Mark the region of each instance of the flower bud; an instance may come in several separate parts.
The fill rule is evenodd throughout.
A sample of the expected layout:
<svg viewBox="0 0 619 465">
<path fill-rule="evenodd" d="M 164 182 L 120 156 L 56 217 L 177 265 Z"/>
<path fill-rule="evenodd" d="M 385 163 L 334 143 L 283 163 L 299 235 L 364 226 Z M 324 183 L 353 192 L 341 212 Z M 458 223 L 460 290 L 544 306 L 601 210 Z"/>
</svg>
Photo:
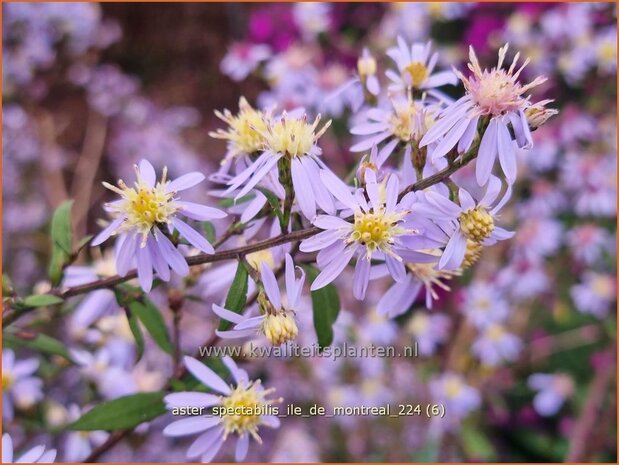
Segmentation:
<svg viewBox="0 0 619 465">
<path fill-rule="evenodd" d="M 375 59 L 364 49 L 364 54 L 358 59 L 357 64 L 357 69 L 360 77 L 363 78 L 376 74 L 377 68 L 377 64 Z"/>
<path fill-rule="evenodd" d="M 536 129 L 542 125 L 551 117 L 556 114 L 558 114 L 558 110 L 550 108 L 547 108 L 544 106 L 552 102 L 552 100 L 543 100 L 525 109 L 524 112 L 528 122 L 529 126 L 532 130 Z"/>
<path fill-rule="evenodd" d="M 295 339 L 298 334 L 298 328 L 293 316 L 284 311 L 282 311 L 275 314 L 266 314 L 263 325 L 263 330 L 266 337 L 272 345 L 277 346 Z"/>
</svg>

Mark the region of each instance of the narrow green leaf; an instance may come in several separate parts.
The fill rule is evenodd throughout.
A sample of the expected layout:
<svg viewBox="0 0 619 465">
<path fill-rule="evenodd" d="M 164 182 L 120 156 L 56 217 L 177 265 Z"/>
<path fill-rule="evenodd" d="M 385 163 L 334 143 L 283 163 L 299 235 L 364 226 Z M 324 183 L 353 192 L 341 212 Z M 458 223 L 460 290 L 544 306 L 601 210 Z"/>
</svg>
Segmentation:
<svg viewBox="0 0 619 465">
<path fill-rule="evenodd" d="M 209 243 L 214 243 L 216 239 L 216 233 L 214 225 L 210 222 L 206 221 L 202 223 L 203 230 Z"/>
<path fill-rule="evenodd" d="M 129 303 L 129 309 L 133 315 L 137 316 L 153 339 L 161 349 L 168 353 L 172 353 L 172 346 L 165 322 L 158 308 L 148 299 L 144 299 L 144 303 L 136 301 Z"/>
<path fill-rule="evenodd" d="M 77 251 L 79 251 L 87 245 L 93 239 L 94 235 L 87 235 L 80 239 L 80 240 L 77 245 Z"/>
<path fill-rule="evenodd" d="M 145 346 L 144 339 L 140 325 L 137 316 L 129 311 L 127 311 L 127 318 L 129 326 L 135 341 L 136 342 L 137 352 L 136 362 L 140 360 L 144 354 L 144 350 Z"/>
<path fill-rule="evenodd" d="M 140 424 L 151 420 L 165 413 L 166 409 L 163 400 L 165 392 L 153 392 L 151 393 L 142 393 L 126 396 L 102 403 L 93 408 L 67 427 L 69 430 L 80 431 L 89 431 L 102 430 L 107 431 L 120 430 L 132 428 Z"/>
<path fill-rule="evenodd" d="M 71 209 L 73 204 L 73 200 L 69 200 L 60 204 L 54 212 L 51 222 L 51 235 L 53 243 L 62 249 L 66 254 L 70 255 L 72 251 L 71 213 Z"/>
<path fill-rule="evenodd" d="M 496 460 L 496 452 L 492 444 L 482 431 L 471 424 L 465 424 L 461 430 L 461 439 L 463 448 L 467 457 L 472 460 L 480 460 L 486 462 Z"/>
<path fill-rule="evenodd" d="M 219 201 L 219 206 L 223 208 L 228 208 L 234 205 L 245 203 L 253 199 L 256 196 L 253 194 L 248 194 L 236 200 L 232 197 L 228 198 L 224 198 Z"/>
<path fill-rule="evenodd" d="M 281 211 L 280 200 L 274 193 L 267 189 L 257 185 L 256 189 L 260 191 L 266 197 L 269 204 L 280 221 L 283 221 L 283 212 Z"/>
<path fill-rule="evenodd" d="M 340 303 L 338 293 L 336 288 L 332 283 L 322 288 L 311 292 L 311 296 L 313 309 L 313 317 L 314 327 L 317 335 L 319 347 L 323 348 L 330 345 L 333 341 L 333 331 L 332 327 L 338 316 L 340 309 Z M 308 278 L 308 282 L 312 283 L 319 273 L 317 269 L 306 264 L 305 268 Z"/>
<path fill-rule="evenodd" d="M 239 262 L 235 275 L 225 301 L 224 308 L 225 308 L 236 313 L 241 313 L 246 304 L 248 288 L 248 271 L 243 263 Z M 221 319 L 218 330 L 222 331 L 225 330 L 231 325 L 229 321 Z"/>
<path fill-rule="evenodd" d="M 2 295 L 5 297 L 12 295 L 14 292 L 13 286 L 10 277 L 6 274 L 2 273 Z"/>
<path fill-rule="evenodd" d="M 64 265 L 68 261 L 69 257 L 60 247 L 54 246 L 52 249 L 50 261 L 48 268 L 48 273 L 52 286 L 57 286 L 62 281 Z"/>
<path fill-rule="evenodd" d="M 63 299 L 57 296 L 48 294 L 37 294 L 28 296 L 23 300 L 23 304 L 27 307 L 43 307 L 61 303 L 63 302 Z"/>
<path fill-rule="evenodd" d="M 72 359 L 69 352 L 63 343 L 51 337 L 41 334 L 36 335 L 34 338 L 30 339 L 17 336 L 17 335 L 5 332 L 2 339 L 3 345 L 10 347 L 25 347 L 44 353 L 60 356 L 72 362 Z"/>
</svg>

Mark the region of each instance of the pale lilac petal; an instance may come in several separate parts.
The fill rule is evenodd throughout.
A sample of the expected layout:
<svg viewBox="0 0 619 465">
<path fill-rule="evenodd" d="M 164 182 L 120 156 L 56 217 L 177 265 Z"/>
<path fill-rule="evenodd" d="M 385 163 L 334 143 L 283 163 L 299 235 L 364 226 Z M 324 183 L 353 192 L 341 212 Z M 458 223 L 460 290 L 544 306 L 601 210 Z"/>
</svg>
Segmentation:
<svg viewBox="0 0 619 465">
<path fill-rule="evenodd" d="M 126 215 L 117 218 L 113 221 L 107 226 L 95 237 L 91 243 L 91 246 L 98 246 L 109 238 L 122 224 L 126 220 Z"/>
<path fill-rule="evenodd" d="M 179 192 L 190 188 L 198 184 L 203 181 L 205 177 L 202 173 L 196 172 L 192 172 L 177 178 L 169 183 L 166 187 L 166 192 Z"/>
<path fill-rule="evenodd" d="M 318 227 L 322 229 L 328 230 L 333 229 L 347 229 L 351 228 L 351 224 L 340 217 L 328 215 L 319 215 L 314 219 L 313 224 Z"/>
<path fill-rule="evenodd" d="M 513 231 L 508 231 L 500 227 L 495 227 L 493 230 L 491 238 L 498 240 L 504 240 L 512 238 L 515 234 L 515 232 Z"/>
<path fill-rule="evenodd" d="M 369 259 L 363 257 L 358 260 L 357 261 L 354 272 L 353 281 L 353 293 L 354 297 L 358 300 L 364 300 L 369 281 L 370 267 L 371 264 Z"/>
<path fill-rule="evenodd" d="M 227 194 L 235 190 L 252 176 L 259 168 L 263 166 L 270 157 L 274 156 L 273 152 L 269 151 L 265 151 L 248 167 L 241 172 L 229 181 L 228 183 L 230 187 L 224 192 Z"/>
<path fill-rule="evenodd" d="M 428 202 L 439 210 L 447 215 L 451 218 L 457 218 L 462 211 L 462 208 L 447 198 L 436 192 L 432 191 L 428 191 L 426 194 L 426 198 Z"/>
<path fill-rule="evenodd" d="M 178 392 L 176 393 L 169 394 L 164 397 L 164 401 L 168 409 L 171 409 L 175 407 L 185 407 L 189 406 L 194 407 L 210 407 L 221 404 L 221 397 L 218 395 L 199 392 Z"/>
<path fill-rule="evenodd" d="M 260 191 L 256 191 L 256 197 L 247 204 L 243 210 L 240 219 L 240 223 L 246 223 L 253 219 L 262 209 L 267 203 L 267 198 Z"/>
<path fill-rule="evenodd" d="M 479 115 L 471 119 L 464 133 L 460 139 L 458 145 L 458 152 L 463 153 L 469 150 L 476 134 L 479 120 Z"/>
<path fill-rule="evenodd" d="M 231 392 L 230 388 L 218 375 L 205 365 L 199 361 L 189 356 L 184 356 L 184 362 L 189 372 L 197 378 L 201 382 L 208 387 L 225 395 L 227 395 Z"/>
<path fill-rule="evenodd" d="M 254 173 L 252 177 L 244 186 L 235 197 L 236 200 L 245 195 L 259 183 L 277 164 L 279 160 L 284 155 L 280 154 L 274 154 L 269 158 L 268 158 L 262 166 Z"/>
<path fill-rule="evenodd" d="M 332 282 L 332 281 L 338 277 L 349 262 L 353 255 L 357 247 L 349 246 L 338 256 L 329 262 L 313 282 L 310 289 L 313 291 L 321 288 Z"/>
<path fill-rule="evenodd" d="M 329 214 L 335 214 L 336 211 L 334 202 L 332 197 L 328 190 L 322 182 L 312 182 L 311 184 L 314 194 L 314 200 L 319 207 Z M 316 161 L 310 158 L 302 158 L 302 164 L 309 178 L 313 180 L 320 179 L 320 168 Z"/>
<path fill-rule="evenodd" d="M 499 179 L 495 176 L 490 176 L 487 188 L 485 194 L 478 204 L 487 208 L 491 206 L 498 196 L 501 190 L 502 185 Z"/>
<path fill-rule="evenodd" d="M 387 213 L 393 212 L 397 204 L 398 197 L 399 191 L 399 180 L 397 176 L 391 175 L 387 181 L 386 190 L 386 201 L 385 208 Z"/>
<path fill-rule="evenodd" d="M 371 206 L 374 211 L 378 211 L 382 205 L 380 196 L 379 187 L 378 183 L 372 181 L 369 176 L 366 176 L 366 180 L 367 182 L 365 188 L 367 194 L 369 198 Z M 372 170 L 365 173 L 368 175 L 373 174 Z"/>
<path fill-rule="evenodd" d="M 247 384 L 249 379 L 248 375 L 246 371 L 238 367 L 234 360 L 229 356 L 224 356 L 221 360 L 230 372 L 234 379 L 237 384 Z"/>
<path fill-rule="evenodd" d="M 215 314 L 221 318 L 234 323 L 237 324 L 244 320 L 243 316 L 239 314 L 226 309 L 216 304 L 212 304 L 212 309 Z"/>
<path fill-rule="evenodd" d="M 8 433 L 2 434 L 2 463 L 13 463 L 13 447 L 12 440 Z"/>
<path fill-rule="evenodd" d="M 235 330 L 247 330 L 249 329 L 254 330 L 260 327 L 264 321 L 265 315 L 257 316 L 245 319 L 234 327 Z"/>
<path fill-rule="evenodd" d="M 447 267 L 452 268 L 456 268 L 460 266 L 466 252 L 466 239 L 462 233 L 458 229 L 452 236 L 447 244 L 439 262 L 438 268 L 442 269 Z"/>
<path fill-rule="evenodd" d="M 209 243 L 207 239 L 205 238 L 192 228 L 181 220 L 177 218 L 172 218 L 172 224 L 179 232 L 190 244 L 204 252 L 208 254 L 213 254 L 214 250 L 213 246 Z"/>
<path fill-rule="evenodd" d="M 387 159 L 393 152 L 401 140 L 394 138 L 382 147 L 378 154 L 377 159 L 377 164 L 379 167 L 382 166 Z"/>
<path fill-rule="evenodd" d="M 469 192 L 462 188 L 459 188 L 459 198 L 462 211 L 467 211 L 476 208 L 476 203 L 472 196 L 471 196 Z"/>
<path fill-rule="evenodd" d="M 161 254 L 156 241 L 153 237 L 149 237 L 147 242 L 147 246 L 151 261 L 155 271 L 160 279 L 165 282 L 169 281 L 170 277 L 170 270 L 168 265 Z"/>
<path fill-rule="evenodd" d="M 219 209 L 195 203 L 191 202 L 179 201 L 175 203 L 182 208 L 181 213 L 186 216 L 193 219 L 200 221 L 204 221 L 214 219 L 220 219 L 226 217 L 227 213 Z"/>
<path fill-rule="evenodd" d="M 219 338 L 224 339 L 240 339 L 256 335 L 256 328 L 242 330 L 234 329 L 226 331 L 222 331 L 216 330 L 215 333 Z"/>
<path fill-rule="evenodd" d="M 187 458 L 192 459 L 197 457 L 205 453 L 214 443 L 220 439 L 223 434 L 223 428 L 215 428 L 200 435 L 191 445 L 187 451 Z"/>
<path fill-rule="evenodd" d="M 199 416 L 195 417 L 190 417 L 181 419 L 173 422 L 166 426 L 163 431 L 163 435 L 172 437 L 189 435 L 205 431 L 217 425 L 222 421 L 222 417 L 210 417 Z"/>
<path fill-rule="evenodd" d="M 391 131 L 384 131 L 376 135 L 365 139 L 353 145 L 350 149 L 351 152 L 360 152 L 371 149 L 373 145 L 377 145 L 390 136 L 391 136 Z"/>
<path fill-rule="evenodd" d="M 149 251 L 147 247 L 137 247 L 137 265 L 138 279 L 141 287 L 144 291 L 148 293 L 152 289 L 153 274 L 153 270 Z"/>
<path fill-rule="evenodd" d="M 354 126 L 350 129 L 350 133 L 354 135 L 367 135 L 376 133 L 384 131 L 389 128 L 389 124 L 385 122 L 373 122 L 369 123 L 364 123 Z"/>
<path fill-rule="evenodd" d="M 297 158 L 292 160 L 291 167 L 292 180 L 295 194 L 300 209 L 304 216 L 311 221 L 316 216 L 316 204 L 313 195 L 313 188 L 310 180 L 310 176 L 305 172 L 301 163 Z"/>
<path fill-rule="evenodd" d="M 367 77 L 366 81 L 366 85 L 367 89 L 372 95 L 377 96 L 380 92 L 380 85 L 378 80 L 376 76 L 372 75 Z"/>
<path fill-rule="evenodd" d="M 406 280 L 400 283 L 397 282 L 390 287 L 379 301 L 376 309 L 377 313 L 383 315 L 387 314 L 392 317 L 399 315 L 407 311 L 413 303 L 417 296 L 417 293 L 411 291 L 415 290 L 411 288 L 411 277 L 408 275 Z"/>
<path fill-rule="evenodd" d="M 507 186 L 506 191 L 501 199 L 494 207 L 491 211 L 490 213 L 493 215 L 500 211 L 500 210 L 511 197 L 513 189 L 511 184 L 507 183 Z"/>
<path fill-rule="evenodd" d="M 142 178 L 149 188 L 153 188 L 156 183 L 156 173 L 154 168 L 150 162 L 144 159 L 139 162 L 139 173 L 141 178 Z"/>
<path fill-rule="evenodd" d="M 272 428 L 277 428 L 279 427 L 281 423 L 279 418 L 273 415 L 265 415 L 261 416 L 261 423 L 266 426 Z"/>
<path fill-rule="evenodd" d="M 316 257 L 316 263 L 319 268 L 322 269 L 333 259 L 343 252 L 346 246 L 344 241 L 340 240 L 326 247 L 319 252 Z"/>
<path fill-rule="evenodd" d="M 426 146 L 437 140 L 456 124 L 459 120 L 465 117 L 470 107 L 469 102 L 457 101 L 449 107 L 442 113 L 448 116 L 444 116 L 429 129 L 420 141 L 420 147 Z"/>
<path fill-rule="evenodd" d="M 498 146 L 497 140 L 498 126 L 496 119 L 492 119 L 482 138 L 478 154 L 476 168 L 476 178 L 479 185 L 485 185 L 488 180 L 496 158 Z"/>
<path fill-rule="evenodd" d="M 386 255 L 385 260 L 390 273 L 393 278 L 396 282 L 401 282 L 405 280 L 406 272 L 405 266 L 401 261 L 390 255 Z"/>
<path fill-rule="evenodd" d="M 458 142 L 463 135 L 469 125 L 470 121 L 466 118 L 457 122 L 446 134 L 440 141 L 431 153 L 431 158 L 433 162 L 446 155 Z"/>
<path fill-rule="evenodd" d="M 57 453 L 56 449 L 51 449 L 41 455 L 42 456 L 38 459 L 38 463 L 54 463 Z"/>
<path fill-rule="evenodd" d="M 184 257 L 166 236 L 155 227 L 155 236 L 159 250 L 165 260 L 175 272 L 181 276 L 186 276 L 189 272 L 189 267 Z"/>
<path fill-rule="evenodd" d="M 320 175 L 323 183 L 334 196 L 337 199 L 350 209 L 354 210 L 358 205 L 353 196 L 348 186 L 339 179 L 334 173 L 329 170 L 321 170 Z"/>
<path fill-rule="evenodd" d="M 295 266 L 292 257 L 287 253 L 285 257 L 285 277 L 286 291 L 288 303 L 289 307 L 294 307 L 296 302 L 294 300 L 297 294 L 297 286 L 295 272 Z"/>
<path fill-rule="evenodd" d="M 220 437 L 213 443 L 212 444 L 210 448 L 205 454 L 201 456 L 201 459 L 200 459 L 202 463 L 209 463 L 213 460 L 214 456 L 218 453 L 222 446 L 224 441 L 222 435 L 221 437 Z"/>
<path fill-rule="evenodd" d="M 42 456 L 45 451 L 45 445 L 37 445 L 22 455 L 19 459 L 14 462 L 17 463 L 34 463 L 38 462 L 38 459 Z"/>
<path fill-rule="evenodd" d="M 250 434 L 246 433 L 238 438 L 235 450 L 235 461 L 239 462 L 243 461 L 247 455 L 249 444 L 249 435 Z"/>
<path fill-rule="evenodd" d="M 120 248 L 116 258 L 116 263 L 117 271 L 120 276 L 126 276 L 134 261 L 136 248 L 139 247 L 140 237 L 138 236 L 132 236 L 128 235 Z"/>
<path fill-rule="evenodd" d="M 503 122 L 498 122 L 498 148 L 500 165 L 509 183 L 511 184 L 515 181 L 517 173 L 517 169 L 515 148 L 507 127 Z"/>
<path fill-rule="evenodd" d="M 323 249 L 337 241 L 340 237 L 340 233 L 335 230 L 326 230 L 311 237 L 302 241 L 298 249 L 303 252 L 312 252 Z"/>
<path fill-rule="evenodd" d="M 447 84 L 456 85 L 458 81 L 457 76 L 453 72 L 449 71 L 442 71 L 432 75 L 426 79 L 421 88 L 431 88 L 440 87 Z"/>
<path fill-rule="evenodd" d="M 264 286 L 265 291 L 270 301 L 276 309 L 281 309 L 281 297 L 277 280 L 273 272 L 270 267 L 263 262 L 261 262 L 260 265 L 261 276 L 262 282 Z"/>
</svg>

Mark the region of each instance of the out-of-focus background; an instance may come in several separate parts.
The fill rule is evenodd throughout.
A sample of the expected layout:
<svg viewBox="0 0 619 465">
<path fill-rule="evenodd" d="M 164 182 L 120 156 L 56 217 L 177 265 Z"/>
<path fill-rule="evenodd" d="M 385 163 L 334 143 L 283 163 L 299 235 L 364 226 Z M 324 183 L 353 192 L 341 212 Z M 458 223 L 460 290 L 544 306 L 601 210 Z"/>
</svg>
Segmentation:
<svg viewBox="0 0 619 465">
<path fill-rule="evenodd" d="M 321 141 L 325 162 L 341 173 L 360 159 L 348 150 L 352 139 L 348 132 L 352 99 L 346 92 L 333 94 L 355 75 L 357 59 L 366 46 L 384 69 L 393 65 L 384 53 L 401 35 L 406 41 L 433 42 L 441 66 L 465 69 L 469 44 L 475 47 L 483 67 L 496 65 L 496 50 L 506 42 L 531 60 L 521 77 L 528 81 L 543 73 L 549 78 L 532 99 L 551 98 L 560 113 L 534 134 L 535 148 L 519 155 L 519 181 L 503 218 L 517 234 L 508 244 L 486 251 L 475 270 L 454 281 L 430 312 L 420 300 L 408 314 L 394 321 L 378 318 L 373 308 L 386 286 L 373 286 L 366 302 L 354 302 L 342 280 L 343 309 L 336 325 L 336 341 L 402 345 L 425 339 L 428 349 L 419 359 L 253 360 L 249 366 L 290 403 L 337 405 L 378 405 L 451 399 L 451 410 L 463 413 L 444 423 L 421 418 L 392 419 L 369 417 L 286 419 L 278 430 L 265 434 L 265 445 L 251 448 L 249 460 L 284 461 L 417 461 L 429 460 L 516 461 L 616 461 L 616 6 L 610 3 L 252 4 L 9 3 L 3 5 L 2 251 L 4 293 L 25 295 L 46 290 L 51 212 L 66 199 L 73 199 L 73 229 L 76 238 L 98 231 L 103 201 L 110 199 L 100 181 L 132 178 L 134 162 L 147 157 L 159 170 L 166 164 L 173 176 L 194 170 L 214 172 L 225 152 L 225 144 L 207 133 L 224 126 L 213 110 L 237 110 L 240 96 L 259 107 L 299 108 L 335 121 Z M 3 382 L 3 404 L 14 403 L 15 414 L 3 420 L 3 431 L 11 434 L 16 448 L 41 443 L 56 447 L 62 461 L 83 460 L 103 436 L 63 432 L 61 427 L 91 405 L 131 392 L 160 389 L 170 373 L 169 361 L 154 348 L 138 366 L 97 366 L 115 377 L 111 386 L 83 367 L 66 366 L 57 356 L 38 354 L 20 344 L 13 333 L 3 344 L 18 360 L 36 357 L 41 385 L 20 398 Z M 135 350 L 117 311 L 110 319 L 78 332 L 69 331 L 70 315 L 48 314 L 26 321 L 20 331 L 49 334 L 68 346 L 96 353 L 103 346 Z M 161 429 L 170 419 L 163 417 L 144 428 L 102 457 L 114 461 L 183 461 L 188 442 L 162 438 Z M 210 284 L 222 270 L 208 269 L 191 292 L 200 297 L 183 321 L 186 351 L 192 353 L 216 321 L 206 307 L 222 298 Z M 470 348 L 485 337 L 463 323 L 467 313 L 484 307 L 485 302 L 507 310 L 506 328 L 518 341 L 516 353 L 507 357 L 493 341 L 483 340 L 483 354 Z M 79 266 L 103 262 L 95 250 L 80 255 Z M 479 402 L 466 402 L 461 393 L 472 392 Z M 492 353 L 500 363 L 479 363 Z M 462 95 L 462 87 L 447 90 L 453 96 Z"/>
</svg>

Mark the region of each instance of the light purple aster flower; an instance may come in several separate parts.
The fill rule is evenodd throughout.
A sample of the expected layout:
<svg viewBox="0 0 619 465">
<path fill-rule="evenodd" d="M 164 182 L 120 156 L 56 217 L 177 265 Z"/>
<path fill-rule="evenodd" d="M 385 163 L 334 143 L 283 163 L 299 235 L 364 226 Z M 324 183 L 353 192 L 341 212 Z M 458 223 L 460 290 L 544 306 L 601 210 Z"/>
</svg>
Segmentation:
<svg viewBox="0 0 619 465">
<path fill-rule="evenodd" d="M 430 391 L 434 400 L 438 403 L 444 404 L 445 408 L 446 414 L 453 417 L 458 420 L 463 418 L 471 412 L 479 407 L 481 403 L 481 399 L 478 391 L 474 388 L 466 383 L 462 376 L 457 374 L 448 372 L 441 375 L 430 382 Z"/>
<path fill-rule="evenodd" d="M 222 73 L 228 76 L 235 81 L 242 81 L 257 68 L 260 63 L 268 59 L 272 54 L 271 48 L 264 44 L 236 43 L 232 45 L 220 64 L 220 69 Z"/>
<path fill-rule="evenodd" d="M 260 274 L 266 297 L 261 293 L 258 298 L 258 304 L 261 315 L 250 317 L 233 312 L 215 304 L 212 307 L 214 312 L 223 319 L 233 322 L 235 326 L 229 331 L 216 331 L 217 335 L 223 338 L 242 338 L 260 333 L 266 337 L 270 343 L 277 346 L 295 339 L 298 333 L 295 312 L 299 302 L 305 278 L 305 273 L 301 268 L 297 267 L 301 274 L 297 281 L 295 274 L 295 267 L 291 256 L 286 254 L 286 259 L 285 277 L 287 302 L 284 307 L 276 278 L 270 267 L 264 263 L 260 263 Z"/>
<path fill-rule="evenodd" d="M 361 115 L 363 119 L 349 130 L 353 134 L 364 138 L 353 145 L 350 150 L 354 152 L 366 151 L 379 144 L 384 144 L 378 153 L 377 162 L 380 167 L 401 143 L 405 146 L 404 158 L 411 158 L 412 143 L 418 143 L 434 120 L 434 115 L 438 114 L 440 108 L 435 105 L 428 105 L 418 101 L 414 101 L 409 97 L 390 97 L 391 106 L 387 109 L 380 106 L 368 109 Z"/>
<path fill-rule="evenodd" d="M 197 172 L 190 173 L 171 181 L 166 179 L 167 171 L 165 167 L 161 180 L 157 182 L 154 167 L 144 159 L 135 167 L 137 178 L 133 188 L 128 186 L 121 180 L 117 187 L 105 182 L 104 186 L 120 195 L 122 199 L 106 204 L 106 209 L 115 219 L 93 239 L 92 246 L 97 246 L 115 234 L 119 235 L 120 246 L 116 249 L 116 265 L 119 275 L 125 276 L 136 261 L 141 288 L 148 293 L 152 287 L 153 268 L 161 280 L 169 281 L 171 269 L 181 276 L 187 275 L 189 270 L 186 260 L 166 235 L 175 230 L 194 247 L 206 253 L 214 253 L 213 246 L 199 233 L 178 217 L 182 215 L 198 221 L 203 221 L 225 217 L 227 213 L 215 208 L 191 202 L 182 201 L 177 197 L 177 193 L 192 187 L 203 181 L 206 176 Z"/>
<path fill-rule="evenodd" d="M 273 170 L 277 172 L 280 159 L 284 165 L 289 165 L 289 173 L 298 205 L 305 217 L 312 220 L 316 214 L 317 205 L 329 214 L 334 212 L 333 200 L 329 192 L 320 180 L 319 172 L 326 167 L 319 157 L 321 150 L 316 143 L 330 125 L 331 120 L 316 132 L 321 116 L 316 117 L 313 123 L 308 123 L 306 117 L 298 118 L 285 113 L 280 118 L 267 122 L 266 129 L 253 128 L 261 135 L 263 142 L 263 152 L 251 165 L 228 182 L 229 186 L 227 193 L 235 191 L 240 188 L 235 197 L 237 199 L 247 194 Z"/>
<path fill-rule="evenodd" d="M 489 324 L 503 322 L 509 314 L 509 306 L 502 293 L 491 284 L 479 281 L 475 281 L 467 288 L 461 310 L 472 324 L 478 328 L 483 328 Z"/>
<path fill-rule="evenodd" d="M 359 189 L 353 194 L 345 184 L 330 171 L 321 171 L 321 178 L 334 197 L 344 205 L 348 212 L 353 211 L 354 217 L 352 222 L 333 215 L 319 215 L 312 224 L 325 231 L 303 241 L 299 249 L 304 252 L 318 251 L 317 263 L 321 271 L 312 284 L 311 290 L 320 289 L 334 280 L 343 270 L 353 257 L 357 258 L 353 283 L 353 295 L 360 300 L 364 298 L 370 277 L 371 259 L 376 258 L 384 260 L 392 277 L 397 281 L 403 281 L 407 273 L 398 249 L 403 248 L 401 237 L 415 233 L 413 229 L 408 228 L 403 223 L 410 210 L 414 197 L 414 193 L 407 194 L 402 200 L 398 201 L 399 181 L 393 174 L 379 183 L 372 179 L 373 171 L 366 172 L 366 189 Z M 369 197 L 369 203 L 364 196 Z"/>
<path fill-rule="evenodd" d="M 522 96 L 530 89 L 543 83 L 546 79 L 540 76 L 530 83 L 523 85 L 518 82 L 518 78 L 529 59 L 515 72 L 515 67 L 519 57 L 517 53 L 508 71 L 502 69 L 508 46 L 506 45 L 499 50 L 499 59 L 496 68 L 482 70 L 472 46 L 469 53 L 470 61 L 468 66 L 473 74 L 468 78 L 457 72 L 466 89 L 466 95 L 447 107 L 441 114 L 438 122 L 430 128 L 421 141 L 422 146 L 439 141 L 431 155 L 433 159 L 443 157 L 456 146 L 459 153 L 466 152 L 472 145 L 480 118 L 489 118 L 489 124 L 482 135 L 477 158 L 476 177 L 479 185 L 485 185 L 489 178 L 497 155 L 502 169 L 509 182 L 513 183 L 516 177 L 516 152 L 508 127 L 510 123 L 520 147 L 532 147 L 532 140 L 529 126 L 524 110 L 531 105 L 528 99 Z"/>
<path fill-rule="evenodd" d="M 259 443 L 263 443 L 258 433 L 260 425 L 275 428 L 281 423 L 277 415 L 278 408 L 272 405 L 282 401 L 282 399 L 267 399 L 274 389 L 263 389 L 260 381 L 250 381 L 245 370 L 239 368 L 231 358 L 226 356 L 222 360 L 235 379 L 236 387 L 229 385 L 208 367 L 196 359 L 185 356 L 184 361 L 190 373 L 207 387 L 218 394 L 199 392 L 180 392 L 167 395 L 164 400 L 168 409 L 174 413 L 175 408 L 188 406 L 218 409 L 218 413 L 180 419 L 169 424 L 163 431 L 164 435 L 174 437 L 190 435 L 201 433 L 189 448 L 186 455 L 190 459 L 200 458 L 201 462 L 211 462 L 229 435 L 233 433 L 238 435 L 235 454 L 235 459 L 240 462 L 245 458 L 248 450 L 250 435 Z"/>
<path fill-rule="evenodd" d="M 551 374 L 537 373 L 530 376 L 528 380 L 528 386 L 537 392 L 533 400 L 533 406 L 539 415 L 547 417 L 556 414 L 564 403 L 567 398 L 571 396 L 574 390 L 574 385 L 573 381 L 568 375 L 562 374 Z"/>
<path fill-rule="evenodd" d="M 13 443 L 12 439 L 8 433 L 2 434 L 2 463 L 53 463 L 56 457 L 56 449 L 51 449 L 46 451 L 44 445 L 39 445 L 32 448 L 20 456 L 19 459 L 14 459 Z"/>
<path fill-rule="evenodd" d="M 407 331 L 413 336 L 414 340 L 417 344 L 418 350 L 420 355 L 427 356 L 434 354 L 438 346 L 447 340 L 449 333 L 450 320 L 446 315 L 438 314 L 431 314 L 424 312 L 416 311 L 408 322 L 406 326 Z"/>
<path fill-rule="evenodd" d="M 402 37 L 397 38 L 398 46 L 387 50 L 386 54 L 394 60 L 398 69 L 397 73 L 392 70 L 387 70 L 385 75 L 394 83 L 388 88 L 393 91 L 403 91 L 409 88 L 425 90 L 430 90 L 447 84 L 456 85 L 458 80 L 456 75 L 451 71 L 434 72 L 438 59 L 438 52 L 431 53 L 431 41 L 425 44 L 419 43 L 413 43 L 410 47 Z"/>
<path fill-rule="evenodd" d="M 109 436 L 108 432 L 100 430 L 96 431 L 72 431 L 67 434 L 64 444 L 63 459 L 67 462 L 80 462 L 86 459 L 94 449 L 104 443 Z M 71 404 L 68 408 L 68 413 L 67 418 L 69 422 L 77 421 L 83 414 L 87 412 L 88 408 L 81 409 L 77 404 Z"/>
<path fill-rule="evenodd" d="M 515 361 L 522 347 L 522 342 L 518 337 L 506 331 L 502 325 L 495 323 L 490 323 L 483 328 L 481 334 L 473 343 L 471 347 L 472 353 L 485 365 L 494 367 L 503 361 Z"/>
<path fill-rule="evenodd" d="M 23 409 L 31 407 L 43 398 L 42 387 L 43 383 L 41 379 L 33 376 L 39 366 L 39 360 L 32 358 L 20 361 L 16 361 L 14 352 L 10 349 L 5 348 L 2 352 L 2 408 L 3 418 L 9 421 L 13 419 L 15 406 L 18 408 Z"/>
<path fill-rule="evenodd" d="M 590 271 L 586 271 L 583 275 L 583 282 L 571 287 L 570 294 L 577 310 L 583 313 L 591 314 L 599 318 L 604 318 L 615 305 L 616 299 L 616 277 L 613 275 Z"/>
<path fill-rule="evenodd" d="M 462 188 L 458 190 L 459 205 L 448 198 L 443 191 L 435 190 L 428 190 L 425 194 L 425 203 L 415 205 L 414 211 L 423 214 L 429 218 L 444 222 L 449 239 L 438 265 L 439 269 L 445 268 L 456 269 L 462 264 L 466 254 L 468 241 L 486 246 L 511 237 L 515 234 L 495 225 L 495 220 L 499 211 L 511 196 L 511 189 L 510 185 L 499 200 L 502 186 L 498 178 L 491 176 L 484 196 L 477 203 L 467 191 Z"/>
<path fill-rule="evenodd" d="M 609 231 L 592 223 L 586 223 L 575 227 L 567 233 L 567 242 L 574 258 L 586 264 L 591 265 L 600 259 L 603 255 L 605 251 L 614 253 L 614 239 Z"/>
<path fill-rule="evenodd" d="M 377 70 L 377 65 L 376 61 L 367 48 L 364 48 L 361 56 L 357 61 L 357 71 L 356 75 L 341 85 L 325 98 L 326 103 L 348 94 L 352 111 L 357 112 L 362 106 L 366 97 L 366 92 L 370 95 L 375 97 L 379 95 L 381 89 L 379 81 L 376 74 Z"/>
</svg>

